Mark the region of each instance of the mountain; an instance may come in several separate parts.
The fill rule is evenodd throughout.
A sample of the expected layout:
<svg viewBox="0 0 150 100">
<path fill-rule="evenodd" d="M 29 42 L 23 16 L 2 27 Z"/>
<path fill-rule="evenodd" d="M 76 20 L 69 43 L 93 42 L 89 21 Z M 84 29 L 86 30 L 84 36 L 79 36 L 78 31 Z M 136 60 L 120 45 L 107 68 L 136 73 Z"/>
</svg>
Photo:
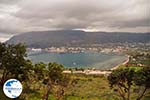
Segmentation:
<svg viewBox="0 0 150 100">
<path fill-rule="evenodd" d="M 51 46 L 65 46 L 70 45 L 75 46 L 79 46 L 83 44 L 94 44 L 111 43 L 127 43 L 125 42 L 132 43 L 143 43 L 150 42 L 150 33 L 138 33 L 120 32 L 86 32 L 78 30 L 60 30 L 56 31 L 40 31 L 28 32 L 24 33 L 14 36 L 6 42 L 10 44 L 24 43 L 29 47 L 38 47 L 43 48 Z"/>
</svg>

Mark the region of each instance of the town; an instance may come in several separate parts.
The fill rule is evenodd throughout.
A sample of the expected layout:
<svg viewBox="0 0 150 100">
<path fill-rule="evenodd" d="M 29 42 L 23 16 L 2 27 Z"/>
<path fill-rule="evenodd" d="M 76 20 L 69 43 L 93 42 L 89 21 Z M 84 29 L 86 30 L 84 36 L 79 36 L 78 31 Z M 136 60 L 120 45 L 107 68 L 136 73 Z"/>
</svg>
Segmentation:
<svg viewBox="0 0 150 100">
<path fill-rule="evenodd" d="M 61 54 L 66 53 L 80 53 L 88 51 L 94 52 L 107 53 L 123 53 L 130 50 L 139 50 L 148 51 L 150 48 L 150 43 L 134 43 L 136 44 L 132 43 L 133 44 L 129 43 L 108 43 L 110 44 L 106 43 L 108 44 L 94 44 L 90 45 L 78 46 L 64 46 L 58 47 L 52 46 L 48 48 L 27 48 L 28 53 L 29 52 L 33 52 L 37 53 L 44 52 L 59 53 Z M 143 48 L 143 47 L 147 47 L 148 48 Z"/>
</svg>

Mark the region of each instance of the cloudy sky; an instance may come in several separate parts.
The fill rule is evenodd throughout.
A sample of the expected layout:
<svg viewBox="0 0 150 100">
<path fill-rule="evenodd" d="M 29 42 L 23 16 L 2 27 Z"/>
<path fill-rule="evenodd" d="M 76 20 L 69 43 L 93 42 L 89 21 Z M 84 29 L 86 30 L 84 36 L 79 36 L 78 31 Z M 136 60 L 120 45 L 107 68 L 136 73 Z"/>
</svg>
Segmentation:
<svg viewBox="0 0 150 100">
<path fill-rule="evenodd" d="M 15 34 L 18 34 L 24 32 L 42 30 L 46 30 L 67 29 L 80 29 L 88 31 L 113 31 L 134 32 L 150 32 L 150 0 L 0 0 L 0 41 L 4 41 L 10 37 Z"/>
</svg>

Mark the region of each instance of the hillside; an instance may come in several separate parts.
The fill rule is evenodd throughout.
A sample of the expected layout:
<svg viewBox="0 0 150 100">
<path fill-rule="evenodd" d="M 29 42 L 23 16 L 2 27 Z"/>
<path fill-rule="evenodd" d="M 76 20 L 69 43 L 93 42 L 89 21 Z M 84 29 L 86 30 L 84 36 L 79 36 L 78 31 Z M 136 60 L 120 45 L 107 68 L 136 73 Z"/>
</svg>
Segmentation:
<svg viewBox="0 0 150 100">
<path fill-rule="evenodd" d="M 40 31 L 28 32 L 24 33 L 14 36 L 9 40 L 8 39 L 7 43 L 12 44 L 21 43 L 19 42 L 24 43 L 29 47 L 39 47 L 43 48 L 51 46 L 70 46 L 68 45 L 75 46 L 79 46 L 83 44 L 93 44 L 110 43 L 126 43 L 124 42 L 133 43 L 137 43 L 142 42 L 140 43 L 150 42 L 150 33 L 136 33 L 118 32 L 87 32 L 76 30 L 60 30 L 58 31 Z"/>
</svg>

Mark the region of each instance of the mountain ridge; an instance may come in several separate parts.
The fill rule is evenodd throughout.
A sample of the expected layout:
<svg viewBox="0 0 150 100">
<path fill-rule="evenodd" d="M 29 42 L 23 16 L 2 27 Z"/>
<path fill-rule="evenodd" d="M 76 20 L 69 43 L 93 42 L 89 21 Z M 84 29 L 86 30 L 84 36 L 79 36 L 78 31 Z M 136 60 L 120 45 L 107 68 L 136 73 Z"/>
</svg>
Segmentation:
<svg viewBox="0 0 150 100">
<path fill-rule="evenodd" d="M 103 31 L 97 32 L 87 32 L 79 30 L 56 30 L 54 31 L 37 31 L 27 32 L 14 36 L 7 41 L 7 43 L 11 44 L 24 43 L 29 47 L 44 48 L 52 46 L 66 46 L 70 45 L 75 46 L 75 45 L 79 46 L 83 44 L 95 44 L 112 43 L 145 43 L 150 42 L 150 33 L 139 33 L 121 32 L 101 32 Z"/>
</svg>

